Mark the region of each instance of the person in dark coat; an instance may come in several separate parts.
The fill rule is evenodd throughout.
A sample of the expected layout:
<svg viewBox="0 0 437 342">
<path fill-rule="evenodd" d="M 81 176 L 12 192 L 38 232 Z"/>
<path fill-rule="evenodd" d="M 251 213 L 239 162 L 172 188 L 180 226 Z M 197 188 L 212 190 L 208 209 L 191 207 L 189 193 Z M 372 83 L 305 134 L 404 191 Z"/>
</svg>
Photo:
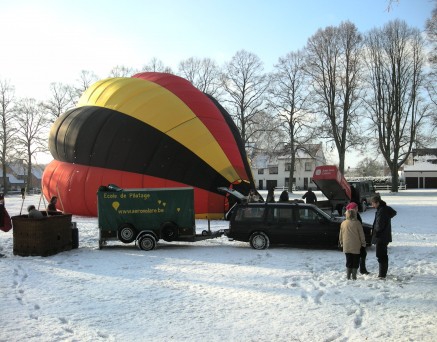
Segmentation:
<svg viewBox="0 0 437 342">
<path fill-rule="evenodd" d="M 367 254 L 366 247 L 361 247 L 360 252 L 360 258 L 359 265 L 360 273 L 363 274 L 369 274 L 369 273 L 366 268 L 366 258 Z M 358 207 L 357 203 L 353 202 L 350 202 L 346 207 L 346 211 L 349 210 L 354 210 L 356 214 L 357 219 L 362 225 L 362 219 L 359 213 Z"/>
<path fill-rule="evenodd" d="M 315 204 L 317 202 L 317 198 L 313 191 L 311 189 L 307 189 L 309 190 L 302 196 L 302 199 L 306 199 L 306 203 L 309 204 Z"/>
<path fill-rule="evenodd" d="M 284 190 L 281 194 L 279 200 L 279 202 L 288 202 L 289 200 L 289 194 L 287 190 Z"/>
<path fill-rule="evenodd" d="M 373 225 L 372 244 L 376 244 L 376 256 L 378 260 L 379 266 L 379 275 L 378 277 L 382 279 L 386 278 L 387 273 L 388 269 L 388 254 L 387 247 L 390 242 L 392 242 L 391 220 L 397 213 L 394 209 L 389 206 L 378 196 L 373 196 L 371 202 L 372 206 L 376 209 L 375 217 Z"/>
<path fill-rule="evenodd" d="M 51 197 L 50 201 L 47 207 L 47 211 L 51 212 L 49 211 L 56 212 L 57 210 L 56 205 L 57 201 L 57 197 L 56 196 L 52 196 L 54 197 Z"/>
<path fill-rule="evenodd" d="M 274 193 L 274 187 L 270 187 L 268 190 L 267 196 L 266 198 L 266 202 L 274 203 L 275 202 Z"/>
</svg>

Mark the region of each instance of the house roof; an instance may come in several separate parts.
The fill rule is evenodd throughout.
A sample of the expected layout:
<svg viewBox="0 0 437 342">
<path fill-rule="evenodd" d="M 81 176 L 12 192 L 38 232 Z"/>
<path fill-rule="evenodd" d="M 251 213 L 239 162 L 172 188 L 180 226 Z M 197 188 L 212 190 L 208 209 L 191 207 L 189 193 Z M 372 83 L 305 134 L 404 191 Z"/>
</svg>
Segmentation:
<svg viewBox="0 0 437 342">
<path fill-rule="evenodd" d="M 413 171 L 437 171 L 437 164 L 428 163 L 424 162 L 418 162 L 413 165 L 404 165 L 404 172 Z"/>
</svg>

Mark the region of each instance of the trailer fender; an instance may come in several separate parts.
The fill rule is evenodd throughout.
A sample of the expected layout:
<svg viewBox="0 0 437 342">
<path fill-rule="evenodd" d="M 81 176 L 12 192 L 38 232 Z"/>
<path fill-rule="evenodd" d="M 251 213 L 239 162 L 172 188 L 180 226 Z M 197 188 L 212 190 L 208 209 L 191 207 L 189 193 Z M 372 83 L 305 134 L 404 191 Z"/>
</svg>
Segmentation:
<svg viewBox="0 0 437 342">
<path fill-rule="evenodd" d="M 142 237 L 147 234 L 153 236 L 156 241 L 160 240 L 159 239 L 159 238 L 155 233 L 154 231 L 150 230 L 144 230 L 140 232 L 139 232 L 137 236 L 136 237 L 136 241 L 139 241 L 141 238 Z"/>
</svg>

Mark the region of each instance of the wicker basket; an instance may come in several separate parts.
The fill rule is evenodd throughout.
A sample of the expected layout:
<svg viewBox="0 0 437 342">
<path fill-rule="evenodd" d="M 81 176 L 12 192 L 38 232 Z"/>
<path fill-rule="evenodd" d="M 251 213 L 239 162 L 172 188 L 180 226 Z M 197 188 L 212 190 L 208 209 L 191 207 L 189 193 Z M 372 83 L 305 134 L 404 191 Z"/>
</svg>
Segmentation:
<svg viewBox="0 0 437 342">
<path fill-rule="evenodd" d="M 36 219 L 28 218 L 27 215 L 12 216 L 13 230 L 13 251 L 14 255 L 27 256 L 47 256 L 56 254 L 62 251 L 72 250 L 72 214 L 63 214 L 61 215 L 50 216 L 40 219 Z"/>
</svg>

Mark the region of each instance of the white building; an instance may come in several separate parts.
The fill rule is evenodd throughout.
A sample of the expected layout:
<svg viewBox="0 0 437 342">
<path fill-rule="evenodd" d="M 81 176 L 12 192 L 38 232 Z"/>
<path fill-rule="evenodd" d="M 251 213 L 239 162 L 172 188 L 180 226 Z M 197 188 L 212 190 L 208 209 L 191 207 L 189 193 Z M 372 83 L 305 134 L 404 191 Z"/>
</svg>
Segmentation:
<svg viewBox="0 0 437 342">
<path fill-rule="evenodd" d="M 289 184 L 289 173 L 291 162 L 291 157 L 289 153 L 282 152 L 273 154 L 259 154 L 254 157 L 251 162 L 251 168 L 255 183 L 259 190 L 267 189 L 271 187 L 279 188 L 287 188 Z M 309 188 L 316 189 L 316 185 L 312 181 L 312 177 L 316 166 L 325 165 L 326 162 L 321 143 L 316 145 L 306 145 L 304 149 L 297 150 L 293 180 L 293 184 L 296 189 L 307 189 Z"/>
<path fill-rule="evenodd" d="M 429 188 L 437 188 L 437 148 L 426 148 L 422 149 L 415 149 L 413 150 L 410 158 L 403 169 L 403 176 L 405 179 L 405 183 L 408 189 Z"/>
</svg>

